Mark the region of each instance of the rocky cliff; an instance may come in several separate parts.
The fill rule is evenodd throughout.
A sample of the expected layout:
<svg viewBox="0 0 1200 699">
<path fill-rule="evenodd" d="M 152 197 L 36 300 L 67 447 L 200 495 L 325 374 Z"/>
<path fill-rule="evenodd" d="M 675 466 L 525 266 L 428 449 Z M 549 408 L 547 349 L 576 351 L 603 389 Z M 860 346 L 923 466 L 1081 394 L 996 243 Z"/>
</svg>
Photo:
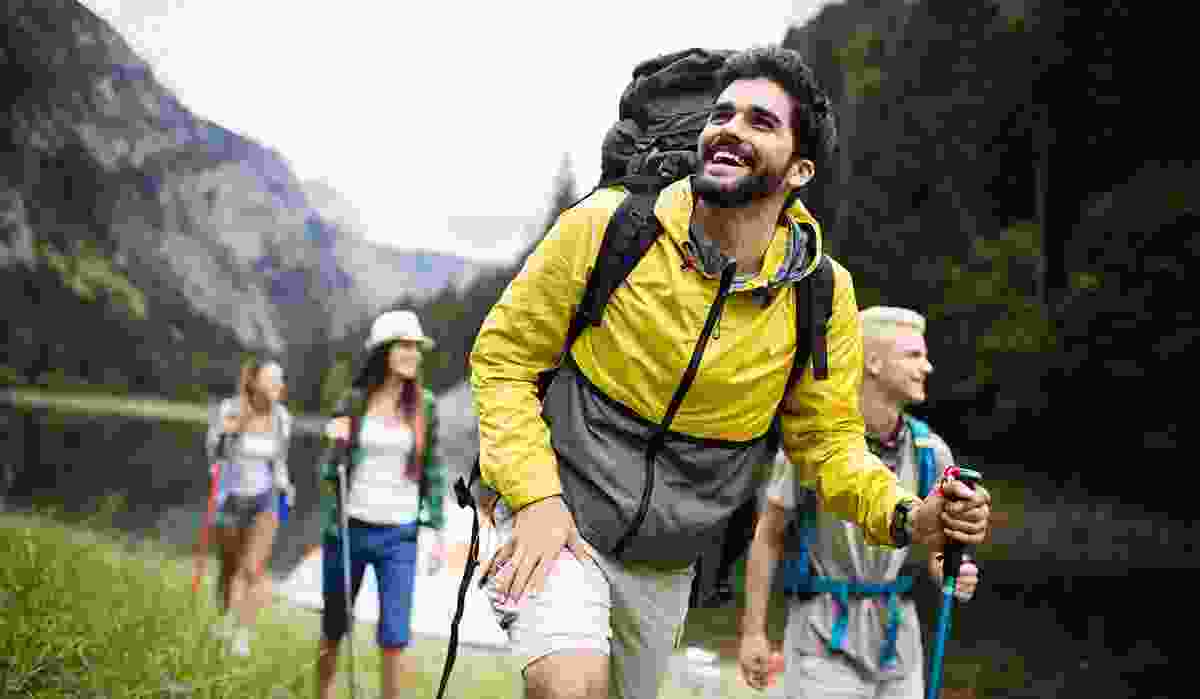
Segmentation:
<svg viewBox="0 0 1200 699">
<path fill-rule="evenodd" d="M 65 304 L 61 289 L 73 290 L 83 306 L 61 312 L 94 318 L 98 299 L 104 314 L 117 313 L 124 328 L 110 338 L 141 345 L 158 341 L 204 347 L 209 355 L 235 347 L 286 353 L 289 347 L 335 337 L 400 295 L 416 296 L 471 277 L 475 265 L 453 256 L 394 250 L 368 242 L 351 220 L 323 214 L 335 202 L 343 212 L 347 207 L 327 184 L 311 202 L 312 183 L 298 182 L 283 155 L 228 127 L 198 118 L 154 78 L 153 72 L 106 22 L 73 0 L 9 0 L 0 10 L 0 165 L 0 263 L 13 304 L 6 315 L 8 356 L 0 359 L 8 374 L 29 374 L 31 365 L 60 365 L 68 334 L 38 350 L 56 331 L 48 328 L 47 303 Z M 92 341 L 111 339 L 101 332 Z"/>
</svg>

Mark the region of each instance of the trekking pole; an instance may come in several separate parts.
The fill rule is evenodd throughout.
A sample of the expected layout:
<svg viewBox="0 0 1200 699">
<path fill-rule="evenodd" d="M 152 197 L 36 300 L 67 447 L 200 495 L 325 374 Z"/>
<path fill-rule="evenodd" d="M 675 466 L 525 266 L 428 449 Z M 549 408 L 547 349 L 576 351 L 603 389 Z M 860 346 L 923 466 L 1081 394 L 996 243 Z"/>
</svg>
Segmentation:
<svg viewBox="0 0 1200 699">
<path fill-rule="evenodd" d="M 346 481 L 346 468 L 344 462 L 339 462 L 338 467 L 339 495 L 339 511 L 341 535 L 341 545 L 343 568 L 343 586 L 346 611 L 347 626 L 346 637 L 348 645 L 349 683 L 351 699 L 356 697 L 356 685 L 353 638 L 353 603 L 351 585 L 351 578 L 349 528 L 348 516 L 346 507 L 348 487 Z"/>
<path fill-rule="evenodd" d="M 198 592 L 205 569 L 208 552 L 210 533 L 214 520 L 220 473 L 220 461 L 212 463 L 210 470 L 210 489 L 206 513 L 199 529 L 193 581 L 192 587 L 194 594 Z"/>
<path fill-rule="evenodd" d="M 938 629 L 931 659 L 930 676 L 927 688 L 927 699 L 938 699 L 942 677 L 942 670 L 945 642 L 949 634 L 950 621 L 955 599 L 954 595 L 965 546 L 961 542 L 948 542 L 944 546 L 942 599 L 938 622 Z M 960 481 L 973 490 L 982 479 L 981 473 L 967 468 L 952 468 L 949 473 L 950 477 Z"/>
</svg>

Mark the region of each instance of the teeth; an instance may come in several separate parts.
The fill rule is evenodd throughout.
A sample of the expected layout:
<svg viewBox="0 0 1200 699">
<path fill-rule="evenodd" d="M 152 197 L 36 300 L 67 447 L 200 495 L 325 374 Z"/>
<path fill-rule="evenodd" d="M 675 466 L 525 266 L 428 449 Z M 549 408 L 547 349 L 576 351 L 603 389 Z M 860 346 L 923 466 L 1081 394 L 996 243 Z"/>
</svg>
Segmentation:
<svg viewBox="0 0 1200 699">
<path fill-rule="evenodd" d="M 727 161 L 739 166 L 745 166 L 745 162 L 740 158 L 732 153 L 725 151 L 720 151 L 712 157 L 713 162 L 723 161 Z"/>
<path fill-rule="evenodd" d="M 712 162 L 726 161 L 735 165 L 744 167 L 747 166 L 746 161 L 732 151 L 722 149 L 717 151 L 712 157 Z"/>
</svg>

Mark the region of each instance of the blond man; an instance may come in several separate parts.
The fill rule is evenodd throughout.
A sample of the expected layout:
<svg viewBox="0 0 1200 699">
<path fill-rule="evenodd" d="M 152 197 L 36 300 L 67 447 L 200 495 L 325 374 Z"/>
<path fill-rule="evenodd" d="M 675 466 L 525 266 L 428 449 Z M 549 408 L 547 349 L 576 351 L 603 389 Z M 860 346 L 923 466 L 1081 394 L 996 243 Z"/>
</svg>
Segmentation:
<svg viewBox="0 0 1200 699">
<path fill-rule="evenodd" d="M 819 506 L 813 484 L 797 483 L 790 463 L 780 454 L 775 475 L 767 491 L 767 507 L 757 526 L 748 561 L 747 604 L 740 660 L 747 683 L 760 690 L 766 686 L 769 649 L 765 633 L 767 601 L 778 560 L 793 555 L 797 533 L 806 534 L 807 552 L 801 571 L 788 570 L 784 588 L 790 589 L 784 651 L 786 697 L 852 697 L 920 699 L 924 694 L 923 655 L 919 623 L 911 594 L 912 577 L 901 574 L 910 549 L 869 545 L 860 528 Z M 864 343 L 864 376 L 860 394 L 869 450 L 894 471 L 903 486 L 925 497 L 925 492 L 954 460 L 948 445 L 922 422 L 905 413 L 907 407 L 926 400 L 926 381 L 932 370 L 924 337 L 926 320 L 910 309 L 878 306 L 860 312 Z M 978 581 L 978 568 L 965 560 L 958 577 L 957 596 L 963 602 L 972 596 Z M 926 566 L 931 577 L 942 579 L 941 554 L 933 551 Z"/>
</svg>

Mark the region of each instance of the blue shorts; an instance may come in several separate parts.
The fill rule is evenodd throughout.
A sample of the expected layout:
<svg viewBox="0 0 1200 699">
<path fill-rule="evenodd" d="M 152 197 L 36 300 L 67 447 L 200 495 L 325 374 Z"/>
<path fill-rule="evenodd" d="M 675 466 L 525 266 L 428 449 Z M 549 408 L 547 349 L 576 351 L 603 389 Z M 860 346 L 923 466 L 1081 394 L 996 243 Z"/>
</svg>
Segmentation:
<svg viewBox="0 0 1200 699">
<path fill-rule="evenodd" d="M 367 563 L 371 564 L 377 581 L 380 606 L 377 642 L 381 648 L 404 648 L 410 643 L 410 624 L 417 555 L 417 525 L 378 526 L 351 519 L 349 532 L 352 599 L 356 600 Z M 338 641 L 345 635 L 347 626 L 343 563 L 340 538 L 326 536 L 322 546 L 323 581 L 322 635 L 326 640 Z"/>
</svg>

